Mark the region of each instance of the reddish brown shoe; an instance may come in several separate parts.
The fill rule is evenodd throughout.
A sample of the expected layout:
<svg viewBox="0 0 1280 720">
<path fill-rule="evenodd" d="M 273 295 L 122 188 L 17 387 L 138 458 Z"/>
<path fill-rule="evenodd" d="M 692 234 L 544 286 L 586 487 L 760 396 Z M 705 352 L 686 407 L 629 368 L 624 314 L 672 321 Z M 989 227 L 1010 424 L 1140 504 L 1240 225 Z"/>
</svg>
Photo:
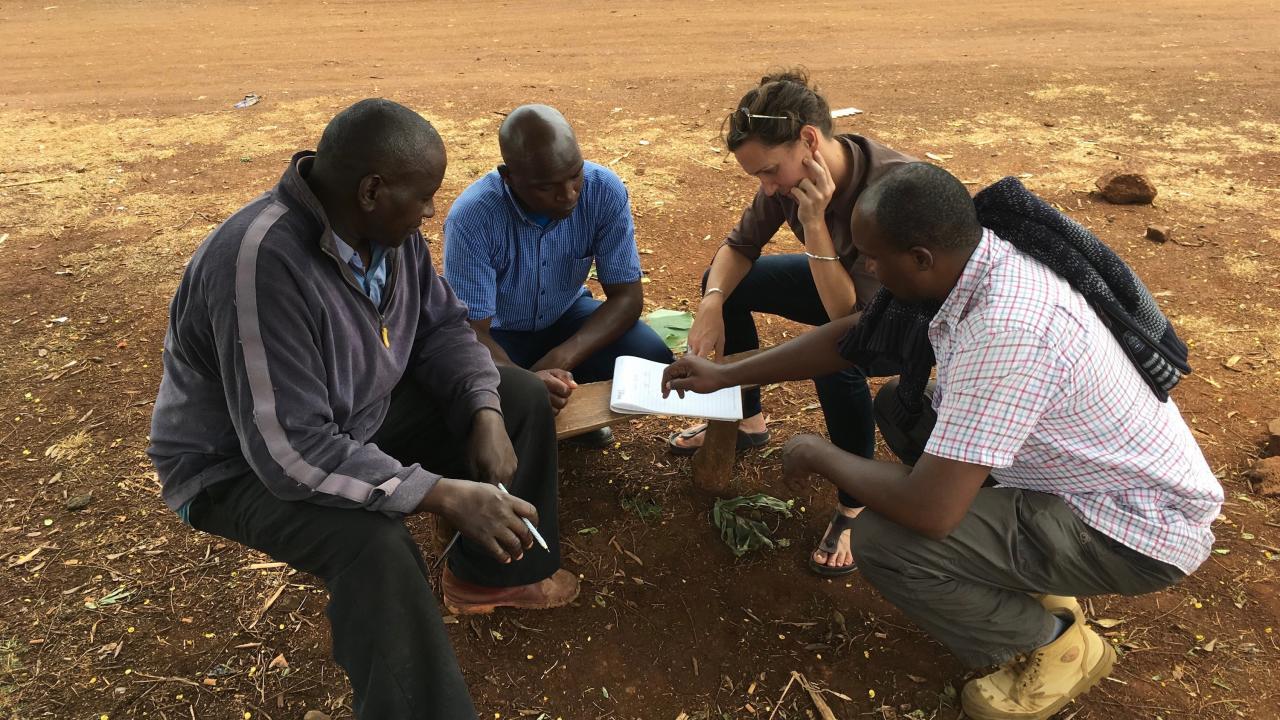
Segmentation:
<svg viewBox="0 0 1280 720">
<path fill-rule="evenodd" d="M 477 585 L 461 580 L 446 567 L 442 577 L 442 592 L 444 605 L 448 611 L 454 614 L 489 614 L 499 607 L 509 607 L 534 610 L 549 609 L 564 606 L 576 599 L 579 593 L 579 582 L 576 576 L 563 569 L 558 570 L 550 577 L 536 583 L 513 587 L 490 587 Z"/>
</svg>

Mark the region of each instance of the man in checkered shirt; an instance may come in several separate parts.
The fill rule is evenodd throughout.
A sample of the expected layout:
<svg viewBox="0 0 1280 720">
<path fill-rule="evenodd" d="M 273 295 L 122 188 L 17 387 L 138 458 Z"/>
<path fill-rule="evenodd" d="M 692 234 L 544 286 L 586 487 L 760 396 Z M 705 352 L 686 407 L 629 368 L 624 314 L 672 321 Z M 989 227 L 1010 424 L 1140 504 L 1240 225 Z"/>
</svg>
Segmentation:
<svg viewBox="0 0 1280 720">
<path fill-rule="evenodd" d="M 940 167 L 915 162 L 891 173 L 864 193 L 853 214 L 853 241 L 883 285 L 901 301 L 942 303 L 928 330 L 938 365 L 924 413 L 910 416 L 897 400 L 896 381 L 886 385 L 875 398 L 878 423 L 888 445 L 907 465 L 858 458 L 813 435 L 794 437 L 784 451 L 784 472 L 793 480 L 816 472 L 867 504 L 852 530 L 853 552 L 863 573 L 888 599 L 972 668 L 999 664 L 998 671 L 967 683 L 961 699 L 969 718 L 1048 718 L 1109 673 L 1116 654 L 1085 622 L 1075 595 L 1148 593 L 1170 586 L 1195 570 L 1212 551 L 1211 524 L 1221 508 L 1223 492 L 1172 400 L 1160 402 L 1100 318 L 1065 280 L 981 226 L 965 186 Z M 663 389 L 708 391 L 719 387 L 813 377 L 848 366 L 835 349 L 857 317 L 835 322 L 747 360 L 723 366 L 685 357 L 668 368 Z"/>
</svg>

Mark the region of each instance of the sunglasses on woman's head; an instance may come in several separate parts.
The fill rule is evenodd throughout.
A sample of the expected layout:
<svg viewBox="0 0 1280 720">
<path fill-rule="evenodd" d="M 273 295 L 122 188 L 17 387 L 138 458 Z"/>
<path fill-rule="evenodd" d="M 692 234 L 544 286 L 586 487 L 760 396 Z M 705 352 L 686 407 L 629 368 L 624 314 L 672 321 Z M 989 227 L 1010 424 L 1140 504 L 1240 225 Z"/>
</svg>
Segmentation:
<svg viewBox="0 0 1280 720">
<path fill-rule="evenodd" d="M 789 122 L 795 119 L 788 116 L 782 116 L 758 114 L 751 113 L 749 109 L 745 107 L 740 107 L 734 114 L 740 116 L 743 120 L 744 129 L 751 129 L 753 119 L 783 120 Z"/>
</svg>

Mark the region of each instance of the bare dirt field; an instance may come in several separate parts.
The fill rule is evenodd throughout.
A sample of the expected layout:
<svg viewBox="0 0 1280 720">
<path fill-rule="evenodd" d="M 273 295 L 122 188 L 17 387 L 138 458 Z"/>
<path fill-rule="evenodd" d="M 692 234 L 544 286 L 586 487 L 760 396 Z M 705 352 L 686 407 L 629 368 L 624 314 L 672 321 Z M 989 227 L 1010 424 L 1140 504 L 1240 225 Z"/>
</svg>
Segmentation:
<svg viewBox="0 0 1280 720">
<path fill-rule="evenodd" d="M 358 98 L 385 95 L 418 109 L 441 129 L 450 156 L 438 217 L 424 228 L 439 261 L 441 219 L 452 197 L 496 163 L 499 114 L 530 100 L 558 105 L 576 126 L 587 156 L 616 170 L 632 189 L 649 307 L 685 308 L 714 249 L 756 189 L 718 142 L 720 121 L 766 68 L 805 63 L 836 107 L 853 105 L 867 112 L 837 125 L 942 163 L 975 189 L 1011 174 L 1094 230 L 1138 270 L 1190 345 L 1196 371 L 1174 393 L 1227 492 L 1215 553 L 1186 583 L 1149 597 L 1090 599 L 1091 615 L 1123 654 L 1116 672 L 1062 718 L 1279 718 L 1280 504 L 1253 493 L 1242 473 L 1261 452 L 1266 421 L 1280 415 L 1280 56 L 1280 9 L 1272 2 L 889 2 L 796 4 L 744 2 L 557 3 L 217 2 L 47 0 L 0 4 L 0 433 L 0 714 L 7 718 L 299 718 L 310 708 L 349 718 L 350 687 L 329 656 L 324 590 L 315 579 L 185 527 L 162 505 L 145 450 L 169 299 L 192 249 L 227 214 L 275 182 L 293 150 L 312 147 L 329 116 Z M 667 457 L 661 440 L 679 421 L 649 418 L 618 427 L 620 444 L 606 451 L 562 449 L 562 487 L 566 566 L 584 577 L 581 600 L 561 612 L 455 619 L 449 630 L 483 718 L 816 718 L 806 692 L 786 685 L 794 669 L 817 683 L 838 718 L 955 718 L 964 669 L 855 576 L 836 582 L 811 577 L 803 563 L 835 500 L 826 486 L 797 495 L 779 484 L 777 447 L 794 433 L 823 427 L 810 385 L 769 386 L 764 399 L 776 433 L 770 448 L 741 459 L 737 487 L 793 498 L 804 511 L 778 528 L 790 547 L 735 561 L 707 520 L 710 499 L 690 489 L 688 462 Z M 1091 192 L 1097 176 L 1117 166 L 1145 170 L 1161 191 L 1153 206 L 1111 206 Z M 777 319 L 760 327 L 773 343 L 801 330 Z M 1173 241 L 1158 245 L 1142 237 L 1148 223 L 1172 227 Z M 250 91 L 265 99 L 244 111 L 230 106 Z M 429 546 L 427 523 L 412 523 Z"/>
</svg>

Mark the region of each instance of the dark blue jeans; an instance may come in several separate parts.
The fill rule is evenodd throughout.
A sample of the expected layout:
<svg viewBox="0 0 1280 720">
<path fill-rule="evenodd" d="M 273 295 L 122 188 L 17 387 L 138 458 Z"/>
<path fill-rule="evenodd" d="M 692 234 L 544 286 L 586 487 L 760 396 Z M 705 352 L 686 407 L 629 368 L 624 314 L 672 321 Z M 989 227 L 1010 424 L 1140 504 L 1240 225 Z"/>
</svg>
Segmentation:
<svg viewBox="0 0 1280 720">
<path fill-rule="evenodd" d="M 724 303 L 725 355 L 759 348 L 759 339 L 752 313 L 767 313 L 812 326 L 820 326 L 830 321 L 822 302 L 804 254 L 762 255 Z M 813 379 L 831 442 L 847 452 L 869 458 L 875 454 L 875 424 L 872 399 L 866 377 L 855 367 L 840 372 Z M 761 412 L 760 389 L 743 390 L 744 417 L 750 417 Z M 840 491 L 840 503 L 847 507 L 859 507 L 862 503 Z M 703 287 L 705 292 L 707 276 L 704 272 Z"/>
<path fill-rule="evenodd" d="M 584 288 L 582 294 L 556 322 L 543 330 L 526 332 L 501 330 L 491 330 L 491 337 L 503 348 L 514 363 L 524 368 L 529 368 L 553 348 L 561 344 L 577 332 L 603 302 L 593 298 L 589 290 Z M 575 381 L 582 383 L 612 379 L 616 357 L 624 355 L 636 356 L 657 362 L 668 363 L 673 362 L 673 355 L 661 338 L 644 321 L 638 321 L 633 327 L 613 342 L 590 356 L 572 370 Z"/>
</svg>

